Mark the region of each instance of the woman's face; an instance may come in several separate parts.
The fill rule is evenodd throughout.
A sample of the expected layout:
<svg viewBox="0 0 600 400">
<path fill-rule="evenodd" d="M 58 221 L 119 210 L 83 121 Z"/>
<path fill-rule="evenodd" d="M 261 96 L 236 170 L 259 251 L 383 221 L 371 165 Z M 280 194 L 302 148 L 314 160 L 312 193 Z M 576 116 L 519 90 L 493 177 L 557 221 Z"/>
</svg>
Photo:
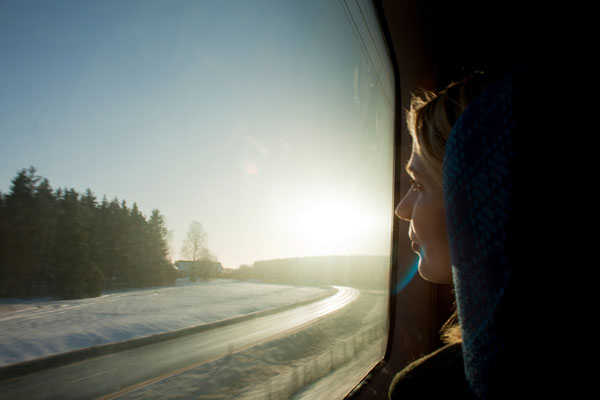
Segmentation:
<svg viewBox="0 0 600 400">
<path fill-rule="evenodd" d="M 451 265 L 445 215 L 443 189 L 433 178 L 426 168 L 421 156 L 413 152 L 407 170 L 412 179 L 411 187 L 396 208 L 395 212 L 398 217 L 410 222 L 409 236 L 413 250 L 419 255 L 419 273 L 424 279 L 436 283 L 452 283 Z"/>
</svg>

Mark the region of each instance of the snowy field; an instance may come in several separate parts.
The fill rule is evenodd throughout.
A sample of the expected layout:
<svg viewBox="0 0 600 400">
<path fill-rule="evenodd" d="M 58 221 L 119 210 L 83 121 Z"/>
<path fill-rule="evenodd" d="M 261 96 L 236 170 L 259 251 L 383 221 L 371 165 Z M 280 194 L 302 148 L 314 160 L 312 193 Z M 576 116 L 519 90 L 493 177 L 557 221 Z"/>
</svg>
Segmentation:
<svg viewBox="0 0 600 400">
<path fill-rule="evenodd" d="M 97 345 L 127 340 L 209 323 L 258 311 L 267 310 L 310 299 L 327 293 L 327 289 L 310 287 L 299 287 L 242 282 L 230 280 L 219 280 L 211 282 L 190 282 L 186 279 L 178 279 L 176 286 L 115 292 L 105 294 L 96 298 L 77 300 L 51 301 L 47 299 L 24 300 L 20 299 L 0 299 L 0 366 Z"/>
<path fill-rule="evenodd" d="M 194 399 L 199 400 L 216 400 L 235 399 L 242 400 L 289 399 L 297 400 L 320 399 L 342 399 L 368 372 L 384 356 L 387 343 L 387 306 L 389 299 L 387 292 L 379 291 L 361 291 L 359 298 L 339 311 L 302 329 L 199 366 L 195 368 L 137 388 L 118 397 L 122 400 L 141 400 L 151 398 L 170 400 Z"/>
</svg>

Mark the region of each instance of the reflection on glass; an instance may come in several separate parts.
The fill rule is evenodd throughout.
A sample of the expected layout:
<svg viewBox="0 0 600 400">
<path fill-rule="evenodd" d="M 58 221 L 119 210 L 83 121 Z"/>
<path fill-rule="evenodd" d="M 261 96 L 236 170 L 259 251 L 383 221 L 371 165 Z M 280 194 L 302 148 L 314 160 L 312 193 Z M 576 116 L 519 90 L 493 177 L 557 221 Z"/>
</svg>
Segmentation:
<svg viewBox="0 0 600 400">
<path fill-rule="evenodd" d="M 222 333 L 222 348 L 129 380 L 145 383 L 122 397 L 182 391 L 196 398 L 224 392 L 227 396 L 342 397 L 382 358 L 386 342 L 388 277 L 392 218 L 393 76 L 373 7 L 368 1 L 311 1 L 299 2 L 141 1 L 63 2 L 3 2 L 0 6 L 0 126 L 0 297 L 0 367 L 75 350 L 189 328 L 255 312 L 271 310 L 330 296 L 346 296 L 337 309 L 260 337 L 260 326 L 246 326 L 238 332 Z M 80 394 L 99 384 L 73 379 L 60 385 Z M 105 370 L 88 373 L 106 377 L 117 370 L 114 362 Z M 93 396 L 117 391 L 109 385 Z M 35 375 L 20 379 L 31 387 Z"/>
</svg>

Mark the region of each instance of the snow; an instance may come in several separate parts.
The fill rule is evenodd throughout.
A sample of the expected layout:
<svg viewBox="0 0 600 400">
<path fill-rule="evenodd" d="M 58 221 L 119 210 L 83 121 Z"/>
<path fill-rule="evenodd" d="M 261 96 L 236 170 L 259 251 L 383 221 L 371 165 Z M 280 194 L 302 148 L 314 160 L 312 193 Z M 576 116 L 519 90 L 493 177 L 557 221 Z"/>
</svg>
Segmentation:
<svg viewBox="0 0 600 400">
<path fill-rule="evenodd" d="M 178 399 L 213 400 L 222 399 L 254 400 L 259 399 L 342 399 L 384 356 L 387 343 L 387 306 L 389 299 L 387 292 L 361 291 L 361 296 L 354 302 L 314 324 L 289 334 L 181 372 L 136 388 L 118 397 L 123 400 L 156 398 L 173 400 Z"/>
<path fill-rule="evenodd" d="M 229 280 L 218 280 L 211 282 L 191 282 L 186 279 L 178 279 L 176 286 L 106 293 L 100 297 L 78 300 L 52 301 L 48 299 L 0 299 L 0 366 L 96 345 L 122 341 L 209 323 L 258 311 L 267 310 L 310 299 L 326 293 L 326 288 L 300 287 L 244 282 Z"/>
</svg>

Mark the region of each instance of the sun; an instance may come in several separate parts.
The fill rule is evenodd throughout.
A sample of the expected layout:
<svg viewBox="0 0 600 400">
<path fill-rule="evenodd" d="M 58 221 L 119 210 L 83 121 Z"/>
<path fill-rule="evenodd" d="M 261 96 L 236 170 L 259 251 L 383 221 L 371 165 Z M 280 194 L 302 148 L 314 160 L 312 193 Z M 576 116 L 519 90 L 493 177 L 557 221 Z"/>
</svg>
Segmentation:
<svg viewBox="0 0 600 400">
<path fill-rule="evenodd" d="M 350 202 L 339 199 L 333 199 L 308 205 L 298 210 L 295 220 L 295 230 L 307 251 L 314 252 L 336 254 L 340 254 L 346 251 L 363 236 L 367 234 L 370 227 L 369 219 L 360 208 Z"/>
</svg>

